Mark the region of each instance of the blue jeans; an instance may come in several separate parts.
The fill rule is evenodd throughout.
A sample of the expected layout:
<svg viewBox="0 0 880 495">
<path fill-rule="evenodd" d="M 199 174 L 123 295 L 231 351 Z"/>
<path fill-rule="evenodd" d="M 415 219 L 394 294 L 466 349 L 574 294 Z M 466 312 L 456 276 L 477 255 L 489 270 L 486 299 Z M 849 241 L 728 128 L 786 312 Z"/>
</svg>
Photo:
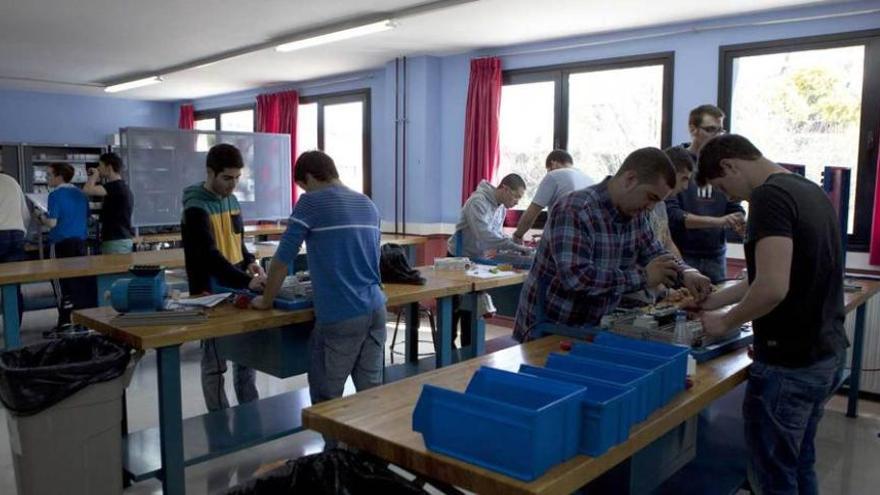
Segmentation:
<svg viewBox="0 0 880 495">
<path fill-rule="evenodd" d="M 322 323 L 316 320 L 309 342 L 309 355 L 308 380 L 312 405 L 343 396 L 345 381 L 350 375 L 358 392 L 382 384 L 384 367 L 384 348 L 386 337 L 386 308 L 383 306 L 364 315 L 332 323 Z M 330 437 L 324 435 L 325 445 L 324 450 L 328 451 L 338 446 L 337 441 Z"/>
<path fill-rule="evenodd" d="M 215 339 L 202 340 L 201 375 L 202 389 L 207 409 L 213 411 L 229 408 L 229 402 L 226 394 L 224 374 L 227 370 L 227 361 L 217 352 Z M 233 367 L 233 383 L 236 396 L 239 404 L 255 401 L 260 398 L 255 384 L 256 372 L 252 369 L 234 362 Z"/>
<path fill-rule="evenodd" d="M 843 366 L 843 357 L 831 356 L 805 368 L 788 368 L 755 362 L 751 366 L 743 406 L 746 442 L 749 450 L 748 477 L 753 491 L 760 495 L 790 494 L 811 495 L 818 494 L 818 484 L 814 467 L 816 458 L 814 442 L 817 429 L 825 404 L 841 378 Z"/>
<path fill-rule="evenodd" d="M 722 254 L 717 257 L 698 257 L 687 255 L 683 255 L 685 263 L 694 268 L 709 278 L 713 284 L 721 283 L 727 278 L 726 254 Z"/>
<path fill-rule="evenodd" d="M 316 321 L 309 343 L 310 353 L 308 380 L 312 405 L 342 396 L 347 378 L 351 375 L 357 392 L 382 384 L 384 364 L 384 347 L 386 336 L 386 310 L 384 306 L 364 315 L 332 323 L 323 323 Z"/>
</svg>

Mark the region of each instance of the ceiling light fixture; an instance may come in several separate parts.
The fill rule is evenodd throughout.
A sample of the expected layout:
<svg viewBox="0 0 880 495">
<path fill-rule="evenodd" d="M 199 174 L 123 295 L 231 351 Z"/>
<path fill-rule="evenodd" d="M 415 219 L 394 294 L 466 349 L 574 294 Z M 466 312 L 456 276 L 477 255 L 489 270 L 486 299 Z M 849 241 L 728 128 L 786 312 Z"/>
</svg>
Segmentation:
<svg viewBox="0 0 880 495">
<path fill-rule="evenodd" d="M 381 32 L 395 28 L 395 23 L 390 19 L 383 19 L 383 20 L 327 33 L 308 37 L 279 45 L 275 49 L 279 52 L 288 52 L 309 47 L 320 45 Z"/>
<path fill-rule="evenodd" d="M 152 76 L 150 77 L 128 81 L 117 84 L 110 85 L 105 87 L 103 91 L 110 93 L 114 93 L 151 85 L 162 82 L 164 80 L 159 76 Z"/>
</svg>

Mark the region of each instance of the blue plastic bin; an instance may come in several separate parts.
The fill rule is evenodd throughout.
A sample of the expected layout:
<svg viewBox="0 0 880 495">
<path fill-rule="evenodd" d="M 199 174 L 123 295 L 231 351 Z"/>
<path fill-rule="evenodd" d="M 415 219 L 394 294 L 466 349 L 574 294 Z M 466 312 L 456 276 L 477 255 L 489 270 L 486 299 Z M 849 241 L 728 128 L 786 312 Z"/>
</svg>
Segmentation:
<svg viewBox="0 0 880 495">
<path fill-rule="evenodd" d="M 619 365 L 578 356 L 552 353 L 548 356 L 545 366 L 546 368 L 558 370 L 607 381 L 617 384 L 634 388 L 636 397 L 633 413 L 633 423 L 645 420 L 650 413 L 648 397 L 649 393 L 648 387 L 653 375 L 652 371 Z"/>
<path fill-rule="evenodd" d="M 639 340 L 608 332 L 601 332 L 594 337 L 594 343 L 612 347 L 616 347 L 669 358 L 674 361 L 673 369 L 674 378 L 670 389 L 673 396 L 684 390 L 687 373 L 687 366 L 690 347 L 643 340 Z"/>
<path fill-rule="evenodd" d="M 526 481 L 534 480 L 551 467 L 578 454 L 580 434 L 580 417 L 584 388 L 573 384 L 487 368 L 482 368 L 475 373 L 465 393 L 424 385 L 413 415 L 413 430 L 422 433 L 426 445 L 429 449 Z"/>
<path fill-rule="evenodd" d="M 654 372 L 654 376 L 649 379 L 649 407 L 651 411 L 663 406 L 671 396 L 669 390 L 673 374 L 671 373 L 673 362 L 669 359 L 643 353 L 595 344 L 575 344 L 570 351 L 571 355 L 580 356 L 616 364 L 621 364 L 630 367 L 649 370 Z"/>
<path fill-rule="evenodd" d="M 635 392 L 633 388 L 601 380 L 556 370 L 522 364 L 519 369 L 520 373 L 568 382 L 586 387 L 583 403 L 580 452 L 592 456 L 599 456 L 613 446 L 626 440 L 633 421 L 632 409 L 635 403 Z"/>
</svg>

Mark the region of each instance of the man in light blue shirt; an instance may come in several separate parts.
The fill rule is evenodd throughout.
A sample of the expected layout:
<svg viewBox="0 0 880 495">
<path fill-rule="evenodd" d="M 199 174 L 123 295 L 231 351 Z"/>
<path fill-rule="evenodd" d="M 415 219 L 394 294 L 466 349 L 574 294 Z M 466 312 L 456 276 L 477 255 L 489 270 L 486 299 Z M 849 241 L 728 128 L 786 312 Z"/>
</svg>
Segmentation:
<svg viewBox="0 0 880 495">
<path fill-rule="evenodd" d="M 312 404 L 342 396 L 346 379 L 350 374 L 358 391 L 382 384 L 386 313 L 379 271 L 380 247 L 380 218 L 377 208 L 367 196 L 347 188 L 341 181 L 332 158 L 319 150 L 302 153 L 295 165 L 294 180 L 306 193 L 297 202 L 277 251 L 271 263 L 263 296 L 254 299 L 252 306 L 258 309 L 270 308 L 303 242 L 307 244 L 307 257 L 314 295 L 315 324 L 310 341 L 310 361 L 308 375 Z"/>
<path fill-rule="evenodd" d="M 516 242 L 522 242 L 523 238 L 527 232 L 531 228 L 541 212 L 545 207 L 548 211 L 560 197 L 573 191 L 582 189 L 593 185 L 593 181 L 580 170 L 573 167 L 573 157 L 565 150 L 558 149 L 549 153 L 545 161 L 545 166 L 548 172 L 541 181 L 531 203 L 520 218 L 515 232 L 512 237 Z"/>
</svg>

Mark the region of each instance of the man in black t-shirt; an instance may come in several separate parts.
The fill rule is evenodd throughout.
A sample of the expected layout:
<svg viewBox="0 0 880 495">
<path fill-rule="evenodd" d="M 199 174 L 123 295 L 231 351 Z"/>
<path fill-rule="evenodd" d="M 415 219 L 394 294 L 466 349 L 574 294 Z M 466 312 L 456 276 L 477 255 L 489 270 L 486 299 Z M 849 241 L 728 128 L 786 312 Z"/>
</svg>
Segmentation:
<svg viewBox="0 0 880 495">
<path fill-rule="evenodd" d="M 130 253 L 133 247 L 133 229 L 131 223 L 133 196 L 130 189 L 121 176 L 122 162 L 121 158 L 115 153 L 107 153 L 100 155 L 98 167 L 89 169 L 89 178 L 82 190 L 89 196 L 103 197 L 103 202 L 100 214 L 101 230 L 101 254 Z M 98 178 L 103 179 L 103 184 L 98 184 Z"/>
<path fill-rule="evenodd" d="M 700 151 L 697 180 L 701 184 L 709 183 L 722 191 L 732 200 L 748 200 L 750 211 L 744 245 L 749 279 L 713 294 L 703 303 L 702 325 L 705 333 L 720 335 L 749 321 L 753 321 L 755 353 L 743 406 L 746 439 L 749 450 L 749 480 L 756 493 L 819 493 L 814 469 L 815 457 L 814 439 L 825 403 L 841 379 L 843 361 L 848 343 L 844 330 L 843 277 L 843 255 L 837 215 L 824 191 L 816 184 L 771 162 L 746 138 L 736 135 L 725 135 L 709 140 Z"/>
</svg>

